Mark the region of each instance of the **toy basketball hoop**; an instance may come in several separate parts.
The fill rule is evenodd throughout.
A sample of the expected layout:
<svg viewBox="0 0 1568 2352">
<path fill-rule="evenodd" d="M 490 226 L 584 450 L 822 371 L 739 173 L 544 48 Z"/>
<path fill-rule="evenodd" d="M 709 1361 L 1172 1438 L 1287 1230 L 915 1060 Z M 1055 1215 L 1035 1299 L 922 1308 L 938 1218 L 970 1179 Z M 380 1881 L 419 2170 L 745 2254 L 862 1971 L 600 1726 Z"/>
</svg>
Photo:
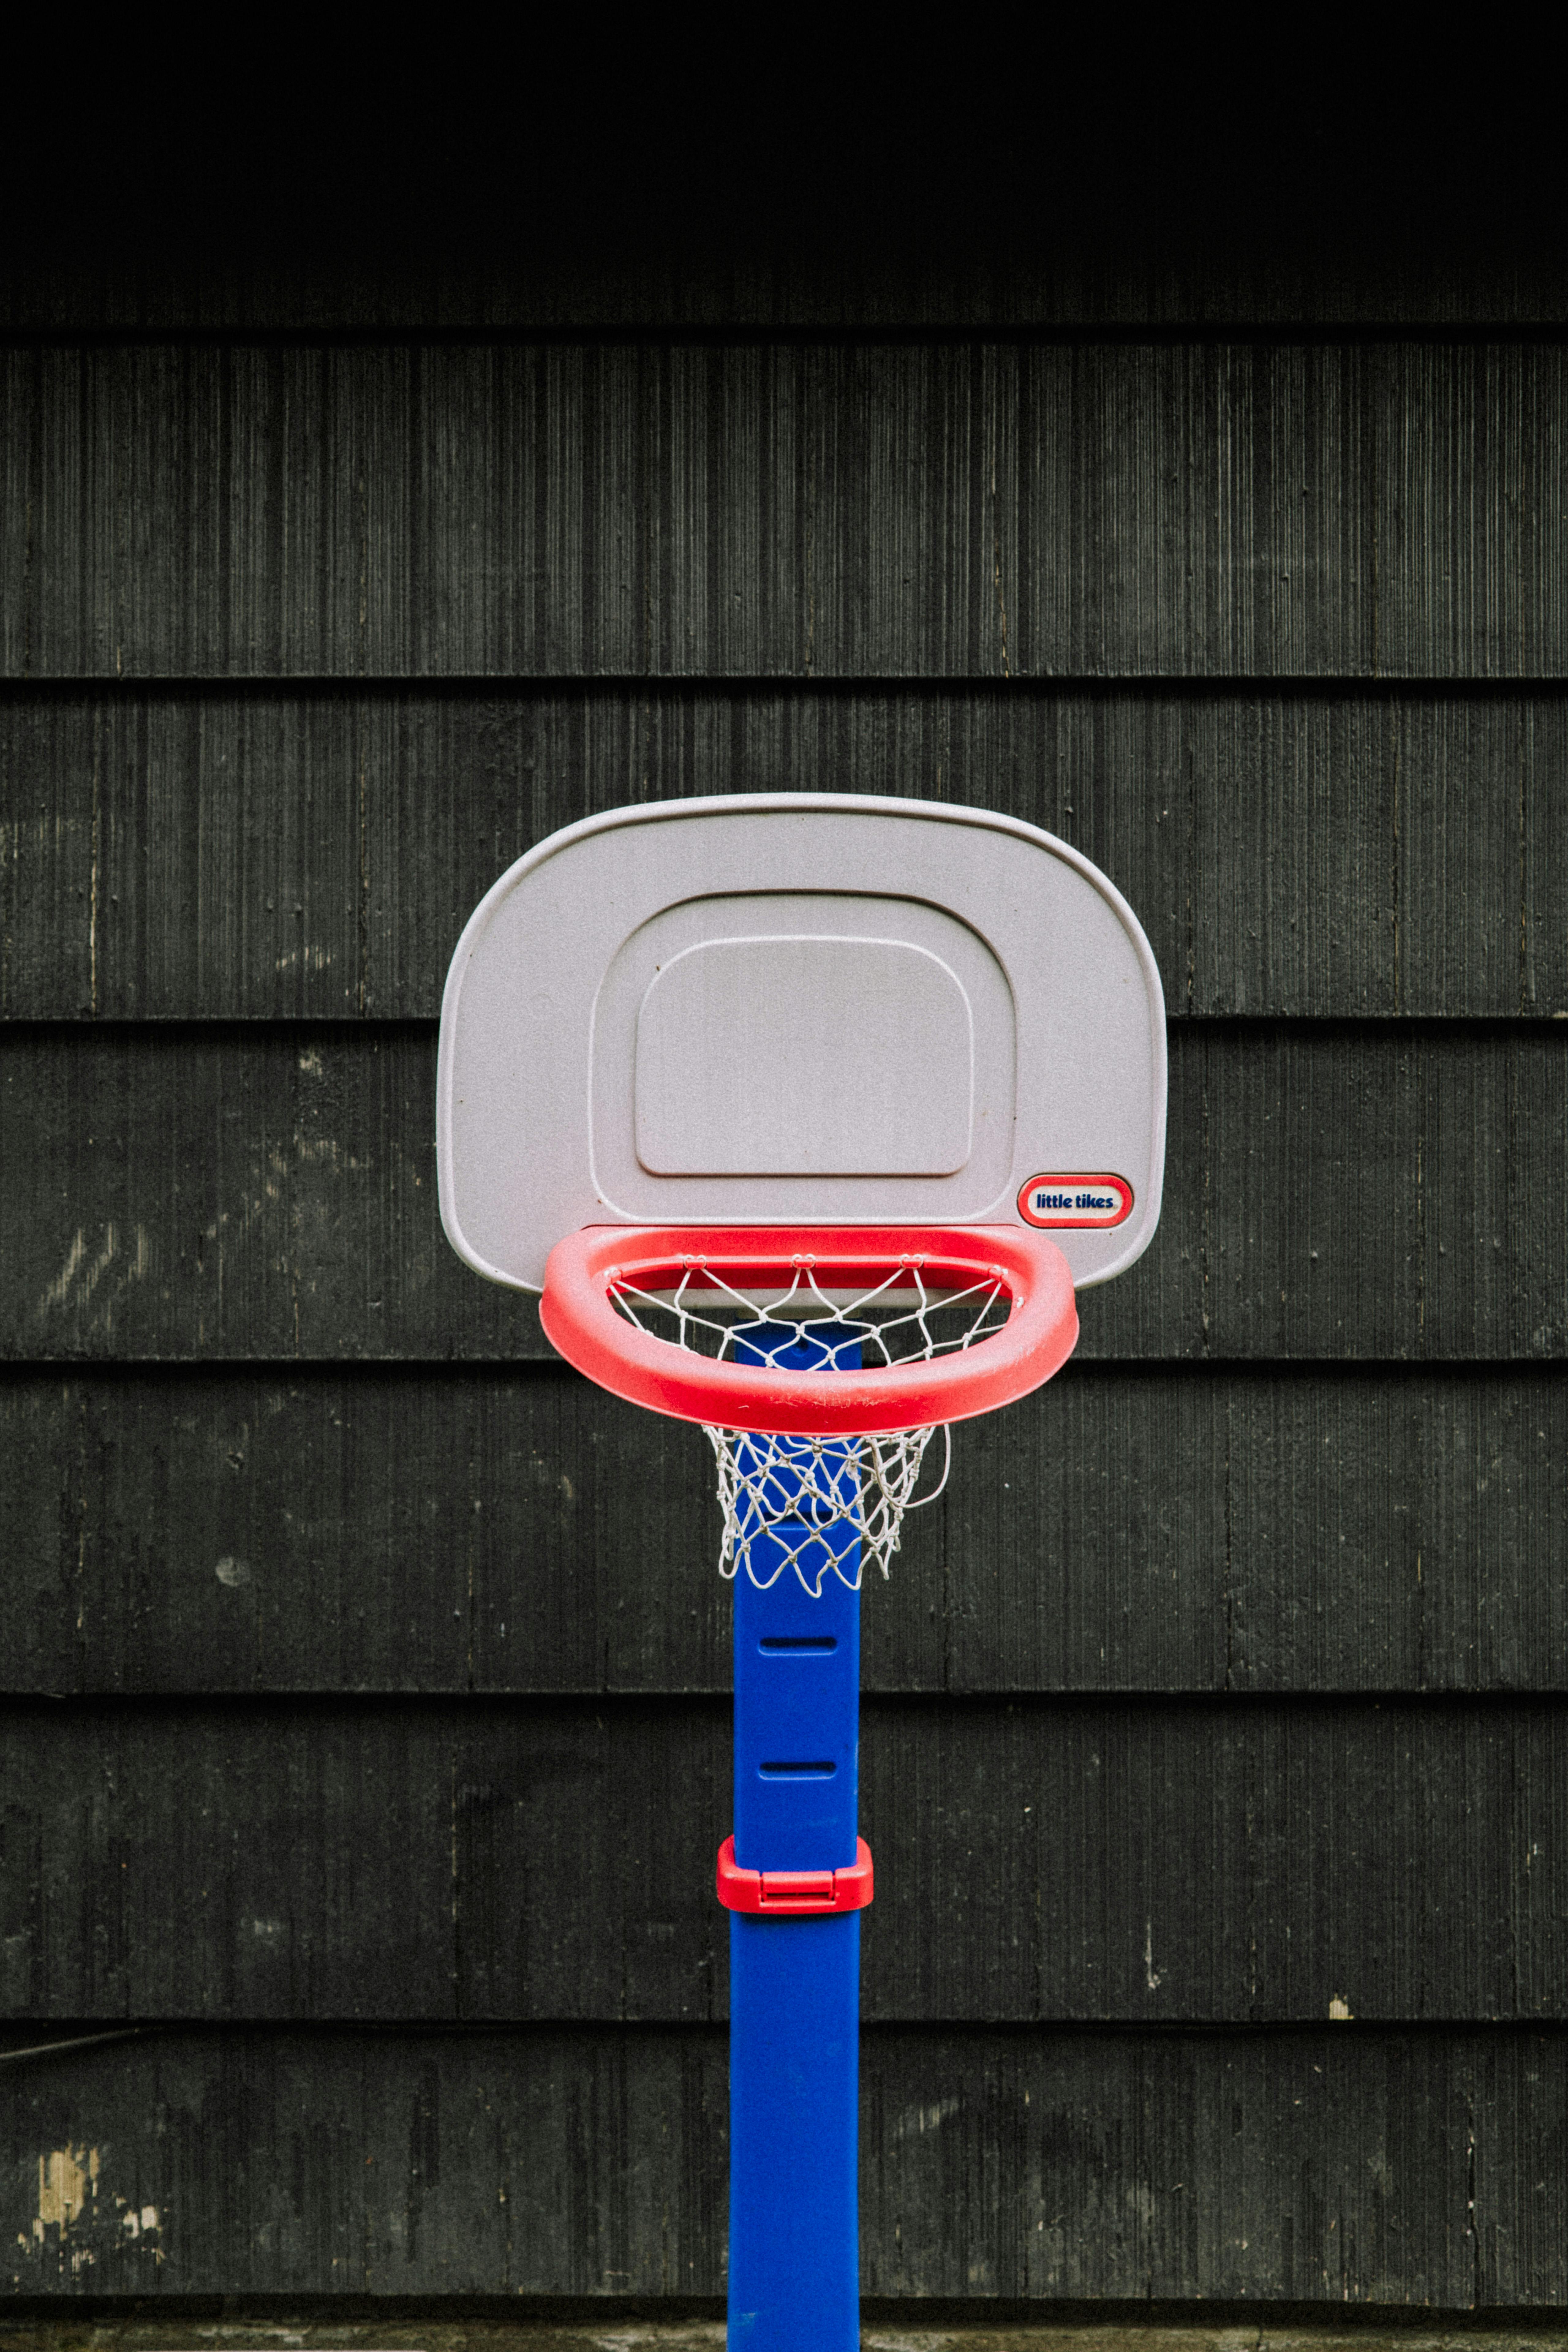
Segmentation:
<svg viewBox="0 0 1568 2352">
<path fill-rule="evenodd" d="M 788 1570 L 818 1598 L 827 1571 L 858 1587 L 868 1553 L 885 1577 L 934 1430 L 1015 1401 L 1053 1376 L 1070 1352 L 1079 1330 L 1071 1274 L 1062 1255 L 1041 1233 L 1008 1227 L 637 1229 L 591 1227 L 559 1243 L 548 1260 L 541 1320 L 560 1354 L 601 1386 L 645 1408 L 702 1423 L 717 1458 L 724 1524 L 720 1567 L 765 1587 Z M 754 1538 L 788 1522 L 799 1531 L 763 1572 L 754 1557 Z M 856 1538 L 852 1578 L 839 1539 L 847 1530 Z"/>
<path fill-rule="evenodd" d="M 481 1276 L 541 1296 L 541 1321 L 559 1354 L 599 1386 L 640 1407 L 701 1425 L 717 1460 L 722 1572 L 734 1583 L 734 1832 L 720 1845 L 715 1892 L 731 1915 L 730 2345 L 754 2352 L 854 2352 L 859 2342 L 856 2150 L 860 1913 L 873 1895 L 873 1860 L 857 1825 L 860 1590 L 868 1559 L 887 1575 L 907 1511 L 937 1497 L 948 1472 L 919 1492 L 932 1436 L 1029 1394 L 1061 1369 L 1079 1336 L 1075 1292 L 1122 1272 L 1146 1248 L 1159 1216 L 1164 1147 L 1164 1006 L 1154 961 L 1131 909 L 1086 858 L 1033 827 L 977 809 L 848 795 L 752 794 L 613 810 L 541 843 L 496 883 L 464 930 L 446 984 L 437 1080 L 441 1218 L 455 1250 Z"/>
</svg>

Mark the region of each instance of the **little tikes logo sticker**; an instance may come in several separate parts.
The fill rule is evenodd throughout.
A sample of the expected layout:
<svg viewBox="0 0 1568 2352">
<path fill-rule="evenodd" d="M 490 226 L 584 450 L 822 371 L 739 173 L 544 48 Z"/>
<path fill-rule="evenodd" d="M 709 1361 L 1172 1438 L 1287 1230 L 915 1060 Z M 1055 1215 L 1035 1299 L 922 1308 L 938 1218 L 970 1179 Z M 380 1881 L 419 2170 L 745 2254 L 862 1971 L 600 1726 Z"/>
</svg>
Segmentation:
<svg viewBox="0 0 1568 2352">
<path fill-rule="evenodd" d="M 1032 1177 L 1021 1189 L 1017 1198 L 1018 1212 L 1026 1223 L 1038 1228 L 1108 1228 L 1121 1224 L 1131 1214 L 1134 1201 L 1132 1186 L 1123 1178 L 1114 1174 L 1047 1173 Z"/>
</svg>

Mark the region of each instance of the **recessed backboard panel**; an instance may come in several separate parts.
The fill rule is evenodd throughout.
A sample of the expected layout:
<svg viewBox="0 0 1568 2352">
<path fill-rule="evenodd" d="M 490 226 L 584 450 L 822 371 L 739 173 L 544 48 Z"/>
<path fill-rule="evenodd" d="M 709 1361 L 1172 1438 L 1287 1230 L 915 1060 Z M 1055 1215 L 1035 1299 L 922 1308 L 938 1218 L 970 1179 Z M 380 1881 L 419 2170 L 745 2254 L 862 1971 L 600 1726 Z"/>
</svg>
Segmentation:
<svg viewBox="0 0 1568 2352">
<path fill-rule="evenodd" d="M 809 930 L 700 940 L 657 971 L 643 997 L 637 1020 L 635 1150 L 640 1167 L 656 1175 L 936 1176 L 961 1171 L 971 1157 L 974 1024 L 964 987 L 946 961 L 909 939 L 847 936 L 842 930 Z M 889 1046 L 901 1026 L 921 1042 L 913 1067 Z M 771 919 L 786 920 L 794 910 L 783 893 Z M 710 919 L 713 902 L 699 902 L 699 915 Z M 824 1084 L 825 1051 L 832 1084 Z"/>
<path fill-rule="evenodd" d="M 1142 1254 L 1158 1216 L 1163 1156 L 1165 1062 L 1162 987 L 1144 934 L 1111 884 L 1067 845 L 1016 821 L 940 803 L 856 796 L 767 794 L 672 802 L 609 812 L 545 840 L 497 881 L 464 930 L 446 984 L 438 1069 L 438 1170 L 443 1224 L 460 1256 L 491 1279 L 539 1290 L 553 1243 L 586 1224 L 1026 1223 L 1050 1227 L 1080 1284 L 1109 1278 Z"/>
</svg>

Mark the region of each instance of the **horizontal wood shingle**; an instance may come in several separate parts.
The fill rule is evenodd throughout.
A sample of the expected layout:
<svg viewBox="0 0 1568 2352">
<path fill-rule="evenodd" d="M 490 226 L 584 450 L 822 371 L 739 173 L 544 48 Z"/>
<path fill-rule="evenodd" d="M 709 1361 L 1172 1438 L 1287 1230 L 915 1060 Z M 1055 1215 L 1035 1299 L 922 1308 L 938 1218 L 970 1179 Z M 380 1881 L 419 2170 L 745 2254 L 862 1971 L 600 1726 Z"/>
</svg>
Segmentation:
<svg viewBox="0 0 1568 2352">
<path fill-rule="evenodd" d="M 713 1854 L 731 1824 L 729 1707 L 721 1700 L 11 1701 L 0 1734 L 5 1791 L 0 2004 L 11 2018 L 681 2021 L 724 2014 L 728 1931 L 712 1890 Z M 867 1700 L 862 1722 L 862 1827 L 877 1858 L 878 1897 L 864 1927 L 863 2013 L 872 2021 L 1248 2023 L 1328 2021 L 1337 2000 L 1363 2021 L 1554 2021 L 1568 2017 L 1567 1711 L 1559 1700 L 1180 1699 L 1139 1697 Z"/>
<path fill-rule="evenodd" d="M 14 1028 L 0 1040 L 0 1150 L 11 1172 L 0 1245 L 0 1309 L 11 1359 L 523 1359 L 549 1354 L 530 1299 L 483 1282 L 458 1262 L 438 1225 L 434 1160 L 434 1029 Z M 1155 1244 L 1128 1276 L 1082 1296 L 1082 1358 L 1558 1360 L 1566 1343 L 1562 1267 L 1568 1251 L 1568 1024 L 1527 1026 L 1179 1024 L 1173 1029 L 1165 1208 Z"/>
<path fill-rule="evenodd" d="M 863 2041 L 861 2157 L 864 2291 L 870 2295 L 962 2297 L 982 2319 L 991 2298 L 1247 2298 L 1463 2308 L 1561 2301 L 1568 2284 L 1561 2033 L 1394 2032 L 1350 2025 L 1247 2035 L 873 2028 Z M 184 2030 L 0 2070 L 0 2211 L 13 2289 L 22 2294 L 151 2295 L 298 2294 L 722 2296 L 727 2147 L 724 2032 L 712 2027 L 669 2032 L 588 2029 L 458 2034 Z M 67 2224 L 40 2220 L 40 2155 L 64 2154 L 74 2169 L 43 2176 L 85 2193 Z"/>
<path fill-rule="evenodd" d="M 1557 677 L 1568 660 L 1568 527 L 1563 347 L 1554 343 L 606 343 L 37 345 L 0 351 L 5 459 L 15 485 L 0 544 L 0 671 L 12 677 L 517 676 Z"/>
<path fill-rule="evenodd" d="M 6 1612 L 0 1688 L 9 1692 L 726 1692 L 730 1684 L 731 1598 L 717 1570 L 719 1522 L 709 1450 L 698 1431 L 620 1403 L 564 1370 L 133 1372 L 63 1368 L 0 1381 L 0 1523 L 6 1527 Z M 1084 1364 L 1009 1410 L 957 1429 L 946 1496 L 910 1518 L 888 1582 L 873 1579 L 864 1606 L 863 1678 L 882 1692 L 1564 1690 L 1568 1677 L 1568 1378 L 1524 1368 L 1469 1373 L 1099 1370 Z"/>
<path fill-rule="evenodd" d="M 1568 868 L 1561 856 L 1568 704 L 1562 694 L 1038 688 L 540 688 L 509 694 L 400 689 L 29 692 L 0 697 L 0 1007 L 14 1016 L 432 1016 L 466 915 L 510 862 L 558 827 L 629 801 L 745 790 L 853 790 L 940 798 L 998 808 L 1058 835 L 1088 853 L 1125 892 L 1151 936 L 1173 1014 L 1509 1016 L 1568 1010 Z"/>
</svg>

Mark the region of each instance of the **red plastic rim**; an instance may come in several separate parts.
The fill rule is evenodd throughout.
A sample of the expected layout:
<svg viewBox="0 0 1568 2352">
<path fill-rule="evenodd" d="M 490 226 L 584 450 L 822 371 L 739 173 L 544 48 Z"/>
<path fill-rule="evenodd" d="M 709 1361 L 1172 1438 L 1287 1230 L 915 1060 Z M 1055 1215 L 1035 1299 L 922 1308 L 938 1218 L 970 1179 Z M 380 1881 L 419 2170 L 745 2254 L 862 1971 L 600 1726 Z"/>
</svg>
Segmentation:
<svg viewBox="0 0 1568 2352">
<path fill-rule="evenodd" d="M 1013 1226 L 959 1227 L 658 1228 L 592 1225 L 561 1241 L 550 1255 L 540 1315 L 548 1338 L 568 1361 L 609 1391 L 657 1412 L 722 1427 L 784 1434 L 876 1434 L 966 1419 L 1013 1402 L 1051 1379 L 1070 1354 L 1079 1331 L 1072 1280 L 1066 1258 L 1044 1234 Z M 994 1272 L 1011 1297 L 1007 1322 L 965 1351 L 857 1371 L 798 1371 L 712 1360 L 641 1330 L 616 1309 L 609 1293 L 614 1280 L 651 1290 L 668 1289 L 685 1269 L 705 1265 L 741 1291 L 771 1285 L 805 1260 L 824 1291 L 868 1289 L 904 1264 L 914 1265 L 932 1289 L 964 1289 Z"/>
</svg>

